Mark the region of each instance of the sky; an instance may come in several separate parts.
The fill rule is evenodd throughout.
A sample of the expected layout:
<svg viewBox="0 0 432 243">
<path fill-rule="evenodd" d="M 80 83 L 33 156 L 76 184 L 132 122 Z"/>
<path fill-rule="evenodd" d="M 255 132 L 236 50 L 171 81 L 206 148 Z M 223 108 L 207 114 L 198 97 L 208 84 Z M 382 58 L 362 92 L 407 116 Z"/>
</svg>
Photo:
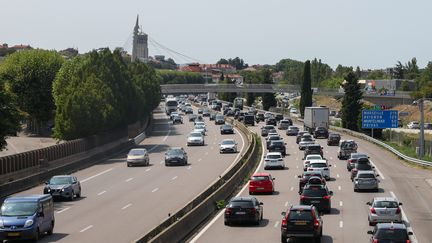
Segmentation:
<svg viewBox="0 0 432 243">
<path fill-rule="evenodd" d="M 137 14 L 140 18 L 140 26 L 151 39 L 149 50 L 151 56 L 159 54 L 174 58 L 177 63 L 191 62 L 192 60 L 165 51 L 157 47 L 154 41 L 202 63 L 215 63 L 221 58 L 241 57 L 247 64 L 276 64 L 280 59 L 288 58 L 303 61 L 317 57 L 334 68 L 339 64 L 367 69 L 374 69 L 392 67 L 400 60 L 403 64 L 416 57 L 420 68 L 425 67 L 428 61 L 432 61 L 432 0 L 258 0 L 125 0 L 121 1 L 107 0 L 14 0 L 1 2 L 0 9 L 0 43 L 17 44 L 28 44 L 37 48 L 61 50 L 71 47 L 77 48 L 81 53 L 102 47 L 121 47 L 131 51 L 132 33 Z"/>
</svg>

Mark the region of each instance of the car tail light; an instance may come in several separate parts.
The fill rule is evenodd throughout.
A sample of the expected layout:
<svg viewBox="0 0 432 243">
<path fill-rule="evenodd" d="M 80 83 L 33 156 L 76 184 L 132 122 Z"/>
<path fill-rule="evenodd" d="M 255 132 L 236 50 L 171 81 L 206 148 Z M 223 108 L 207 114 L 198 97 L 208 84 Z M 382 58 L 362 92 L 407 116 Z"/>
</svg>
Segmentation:
<svg viewBox="0 0 432 243">
<path fill-rule="evenodd" d="M 378 239 L 374 239 L 373 242 L 374 243 L 378 243 L 379 242 Z"/>
<path fill-rule="evenodd" d="M 314 212 L 315 211 L 311 211 L 312 215 L 314 219 L 314 228 L 318 228 L 319 227 L 319 223 Z"/>
<path fill-rule="evenodd" d="M 410 243 L 412 241 L 408 240 L 407 239 L 406 243 Z"/>
<path fill-rule="evenodd" d="M 371 213 L 376 214 L 376 211 L 373 207 L 370 209 Z"/>
<path fill-rule="evenodd" d="M 283 218 L 281 223 L 281 227 L 283 228 L 286 228 L 287 226 L 287 220 L 288 216 L 284 217 Z"/>
<path fill-rule="evenodd" d="M 302 195 L 300 197 L 301 200 L 306 199 L 309 197 Z"/>
<path fill-rule="evenodd" d="M 225 213 L 225 214 L 229 215 L 232 214 L 232 209 L 230 208 L 226 208 Z"/>
<path fill-rule="evenodd" d="M 310 167 L 308 167 L 308 171 L 313 171 L 314 169 Z"/>
<path fill-rule="evenodd" d="M 357 169 L 352 169 L 352 172 L 355 173 L 357 172 Z"/>
<path fill-rule="evenodd" d="M 396 214 L 400 214 L 401 212 L 400 208 L 398 207 L 396 211 Z"/>
<path fill-rule="evenodd" d="M 256 213 L 256 209 L 254 208 L 250 208 L 249 211 L 250 214 L 255 214 Z"/>
<path fill-rule="evenodd" d="M 323 199 L 330 200 L 331 197 L 327 195 L 328 196 L 323 196 Z"/>
</svg>

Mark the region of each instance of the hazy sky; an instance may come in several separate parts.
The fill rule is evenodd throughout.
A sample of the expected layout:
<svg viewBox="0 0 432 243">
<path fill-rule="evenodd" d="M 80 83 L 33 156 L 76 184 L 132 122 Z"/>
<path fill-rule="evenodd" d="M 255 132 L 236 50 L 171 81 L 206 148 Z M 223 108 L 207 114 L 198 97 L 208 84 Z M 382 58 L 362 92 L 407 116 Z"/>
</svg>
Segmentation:
<svg viewBox="0 0 432 243">
<path fill-rule="evenodd" d="M 256 0 L 220 0 L 216 1 L 202 0 L 125 0 L 121 1 L 105 0 L 12 0 L 2 2 L 0 6 L 0 43 L 17 44 L 29 44 L 35 47 L 60 50 L 70 47 L 78 48 L 81 53 L 101 47 L 124 47 L 130 50 L 131 36 L 137 14 L 140 14 L 140 24 L 145 32 L 153 39 L 171 49 L 197 59 L 204 63 L 214 63 L 222 57 L 240 57 L 250 64 L 274 64 L 284 57 L 303 61 L 317 57 L 334 68 L 337 64 L 367 68 L 381 68 L 394 66 L 399 59 L 404 64 L 413 57 L 417 58 L 419 66 L 423 68 L 432 58 L 432 0 Z M 150 44 L 150 55 L 160 54 L 171 55 Z M 187 61 L 177 56 L 172 56 L 177 62 L 182 63 Z"/>
</svg>

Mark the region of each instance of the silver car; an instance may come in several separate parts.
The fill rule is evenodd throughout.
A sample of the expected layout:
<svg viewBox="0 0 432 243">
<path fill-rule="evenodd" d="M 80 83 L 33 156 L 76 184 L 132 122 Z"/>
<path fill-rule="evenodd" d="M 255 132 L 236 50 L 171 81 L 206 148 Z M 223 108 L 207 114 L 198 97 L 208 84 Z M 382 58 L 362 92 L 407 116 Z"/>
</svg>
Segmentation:
<svg viewBox="0 0 432 243">
<path fill-rule="evenodd" d="M 377 224 L 375 223 L 398 222 L 402 223 L 402 216 L 400 207 L 402 204 L 396 198 L 392 197 L 375 197 L 371 202 L 367 202 L 367 205 L 369 205 L 368 221 L 370 226 Z"/>
<path fill-rule="evenodd" d="M 233 153 L 237 153 L 237 142 L 233 139 L 224 139 L 220 144 L 220 153 L 227 153 L 229 152 Z"/>
<path fill-rule="evenodd" d="M 354 192 L 356 192 L 360 190 L 373 190 L 377 192 L 379 188 L 379 183 L 380 181 L 376 177 L 380 175 L 376 175 L 374 171 L 370 170 L 363 171 L 359 170 L 353 180 L 354 186 Z"/>
<path fill-rule="evenodd" d="M 143 148 L 136 148 L 130 150 L 127 156 L 127 166 L 129 167 L 135 165 L 149 165 L 149 154 L 147 150 Z"/>
<path fill-rule="evenodd" d="M 200 132 L 193 132 L 191 133 L 190 133 L 187 139 L 187 146 L 195 145 L 199 145 L 203 146 L 204 144 L 204 137 L 202 133 Z"/>
</svg>

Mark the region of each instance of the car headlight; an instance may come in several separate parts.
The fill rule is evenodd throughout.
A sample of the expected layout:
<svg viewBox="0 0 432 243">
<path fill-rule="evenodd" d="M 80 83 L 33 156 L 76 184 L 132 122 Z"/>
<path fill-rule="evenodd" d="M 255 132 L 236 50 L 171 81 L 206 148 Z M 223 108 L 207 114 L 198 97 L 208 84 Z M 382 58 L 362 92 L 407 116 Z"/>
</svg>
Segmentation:
<svg viewBox="0 0 432 243">
<path fill-rule="evenodd" d="M 27 219 L 24 225 L 24 227 L 29 227 L 33 225 L 34 221 L 31 219 L 28 220 Z"/>
</svg>

